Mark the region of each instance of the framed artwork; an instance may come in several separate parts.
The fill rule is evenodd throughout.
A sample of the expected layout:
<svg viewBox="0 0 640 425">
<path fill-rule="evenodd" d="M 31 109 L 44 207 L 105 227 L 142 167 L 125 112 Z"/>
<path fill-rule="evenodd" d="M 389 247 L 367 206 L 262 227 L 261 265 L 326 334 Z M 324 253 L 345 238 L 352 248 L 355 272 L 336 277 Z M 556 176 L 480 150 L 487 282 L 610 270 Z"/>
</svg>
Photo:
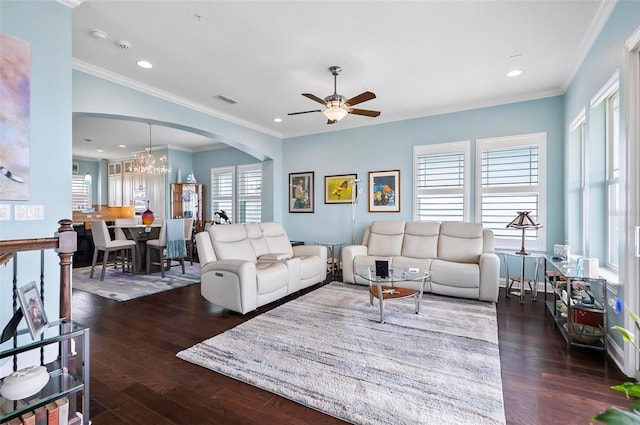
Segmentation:
<svg viewBox="0 0 640 425">
<path fill-rule="evenodd" d="M 400 170 L 389 170 L 385 171 L 379 171 L 369 172 L 369 212 L 400 212 Z"/>
<path fill-rule="evenodd" d="M 356 185 L 357 174 L 347 174 L 345 175 L 339 175 L 325 176 L 325 203 L 328 204 L 351 203 L 357 196 Z"/>
<path fill-rule="evenodd" d="M 72 162 L 72 174 L 79 174 L 80 171 L 79 162 Z"/>
<path fill-rule="evenodd" d="M 314 213 L 314 172 L 303 172 L 299 173 L 289 173 L 289 213 Z"/>
<path fill-rule="evenodd" d="M 2 151 L 0 165 L 0 200 L 29 200 L 30 184 L 30 97 L 31 46 L 29 42 L 4 33 L 0 32 L 0 91 L 3 97 L 0 103 L 0 116 L 10 118 L 2 121 Z"/>
<path fill-rule="evenodd" d="M 41 332 L 48 326 L 48 322 L 45 313 L 38 289 L 35 280 L 22 286 L 17 289 L 22 311 L 28 326 L 31 335 L 33 339 L 36 339 Z"/>
</svg>

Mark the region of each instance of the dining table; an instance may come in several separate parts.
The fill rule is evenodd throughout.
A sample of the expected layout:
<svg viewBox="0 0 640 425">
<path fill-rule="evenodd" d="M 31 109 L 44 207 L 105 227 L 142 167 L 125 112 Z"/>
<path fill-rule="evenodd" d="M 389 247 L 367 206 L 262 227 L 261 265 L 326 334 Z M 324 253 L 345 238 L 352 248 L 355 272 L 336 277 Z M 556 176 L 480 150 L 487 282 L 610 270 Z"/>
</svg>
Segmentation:
<svg viewBox="0 0 640 425">
<path fill-rule="evenodd" d="M 142 274 L 146 273 L 146 262 L 147 240 L 158 239 L 160 235 L 161 225 L 153 225 L 149 226 L 143 225 L 121 225 L 117 226 L 113 226 L 121 229 L 127 239 L 136 241 L 135 258 L 133 269 L 134 274 Z"/>
</svg>

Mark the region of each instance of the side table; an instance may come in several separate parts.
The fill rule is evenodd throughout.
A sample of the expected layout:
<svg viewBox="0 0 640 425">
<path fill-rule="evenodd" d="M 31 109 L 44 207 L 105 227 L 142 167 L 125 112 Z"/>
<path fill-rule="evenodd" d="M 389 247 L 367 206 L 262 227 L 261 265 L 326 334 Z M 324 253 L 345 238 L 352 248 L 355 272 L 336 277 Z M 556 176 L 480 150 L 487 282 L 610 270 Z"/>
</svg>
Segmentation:
<svg viewBox="0 0 640 425">
<path fill-rule="evenodd" d="M 539 269 L 545 258 L 544 254 L 530 253 L 526 255 L 511 251 L 497 251 L 498 254 L 502 254 L 504 259 L 505 269 L 506 297 L 510 297 L 513 285 L 518 281 L 519 285 L 520 291 L 512 294 L 520 296 L 520 303 L 523 304 L 525 300 L 525 283 L 529 285 L 529 288 L 532 294 L 531 299 L 533 301 L 537 301 L 538 283 L 538 275 Z M 513 257 L 520 257 L 520 276 L 510 276 L 509 269 L 509 257 Z M 531 258 L 535 264 L 534 274 L 533 279 L 527 279 L 525 276 L 525 264 L 527 258 Z"/>
<path fill-rule="evenodd" d="M 346 243 L 344 242 L 335 242 L 331 241 L 329 242 L 316 242 L 317 245 L 322 245 L 327 247 L 328 255 L 327 261 L 328 265 L 328 271 L 332 278 L 336 278 L 338 271 L 340 267 L 340 258 L 338 255 L 340 247 Z"/>
</svg>

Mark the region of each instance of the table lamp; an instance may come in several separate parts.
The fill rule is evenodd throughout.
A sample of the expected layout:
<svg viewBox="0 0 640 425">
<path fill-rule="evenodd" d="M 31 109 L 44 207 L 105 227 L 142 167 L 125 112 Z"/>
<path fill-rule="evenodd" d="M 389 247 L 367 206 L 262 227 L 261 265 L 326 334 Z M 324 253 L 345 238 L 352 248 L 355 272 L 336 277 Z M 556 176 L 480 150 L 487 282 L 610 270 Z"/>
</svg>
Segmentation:
<svg viewBox="0 0 640 425">
<path fill-rule="evenodd" d="M 516 254 L 521 255 L 529 255 L 525 250 L 525 233 L 526 229 L 532 228 L 536 229 L 542 227 L 540 224 L 535 223 L 529 215 L 530 211 L 517 211 L 518 216 L 514 219 L 506 226 L 507 228 L 522 229 L 522 243 L 521 250 L 516 252 Z"/>
</svg>

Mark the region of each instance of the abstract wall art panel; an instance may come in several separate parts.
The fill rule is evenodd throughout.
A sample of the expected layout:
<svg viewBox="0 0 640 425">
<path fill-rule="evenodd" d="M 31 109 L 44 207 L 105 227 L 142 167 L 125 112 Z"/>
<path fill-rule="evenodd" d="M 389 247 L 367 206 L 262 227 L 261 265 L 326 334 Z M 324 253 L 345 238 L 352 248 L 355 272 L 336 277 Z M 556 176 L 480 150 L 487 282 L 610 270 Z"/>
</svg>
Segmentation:
<svg viewBox="0 0 640 425">
<path fill-rule="evenodd" d="M 29 200 L 30 154 L 30 78 L 31 56 L 30 44 L 26 41 L 0 32 L 0 100 L 0 159 L 0 200 Z"/>
</svg>

